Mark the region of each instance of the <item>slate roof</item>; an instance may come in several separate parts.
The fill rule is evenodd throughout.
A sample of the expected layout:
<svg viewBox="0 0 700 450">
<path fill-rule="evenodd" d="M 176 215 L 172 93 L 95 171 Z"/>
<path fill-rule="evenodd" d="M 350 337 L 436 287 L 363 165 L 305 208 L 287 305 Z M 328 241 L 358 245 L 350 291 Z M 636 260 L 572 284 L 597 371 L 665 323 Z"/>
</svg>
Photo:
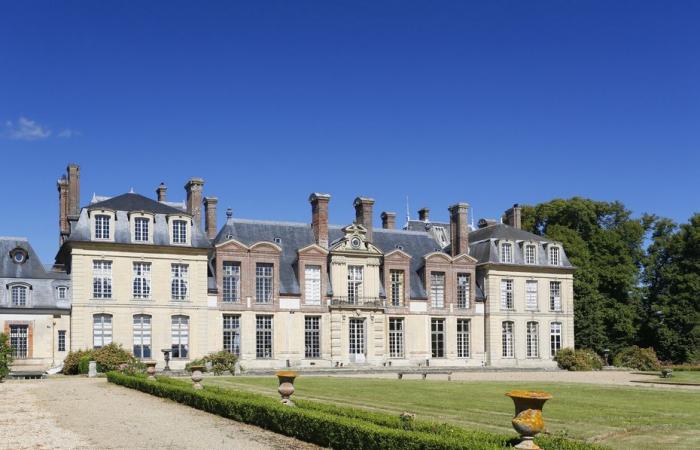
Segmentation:
<svg viewBox="0 0 700 450">
<path fill-rule="evenodd" d="M 517 244 L 524 241 L 532 241 L 538 246 L 537 255 L 537 261 L 536 265 L 543 266 L 549 266 L 545 245 L 549 243 L 554 243 L 556 242 L 546 238 L 505 224 L 497 224 L 478 229 L 469 233 L 470 255 L 477 259 L 481 263 L 500 263 L 498 248 L 497 246 L 499 241 L 504 240 L 511 241 L 515 243 L 513 250 L 513 264 L 524 264 L 523 246 Z M 562 247 L 561 256 L 561 267 L 574 268 Z"/>
<path fill-rule="evenodd" d="M 0 237 L 0 278 L 16 278 L 39 279 L 70 279 L 66 273 L 62 272 L 47 271 L 36 253 L 26 238 L 10 237 Z M 28 256 L 25 262 L 21 264 L 14 263 L 10 256 L 10 252 L 16 248 L 20 248 L 25 250 Z"/>
<path fill-rule="evenodd" d="M 132 244 L 128 215 L 129 212 L 142 211 L 151 213 L 155 215 L 155 221 L 153 225 L 153 244 L 145 244 L 139 243 L 139 245 L 153 245 L 170 246 L 170 237 L 166 217 L 171 214 L 188 215 L 185 211 L 167 205 L 135 193 L 128 193 L 87 205 L 82 208 L 78 220 L 71 223 L 71 232 L 66 242 L 76 241 L 83 242 L 91 241 L 90 220 L 88 216 L 88 211 L 102 208 L 116 211 L 116 220 L 113 224 L 115 236 L 114 243 Z M 200 225 L 195 223 L 192 227 L 191 240 L 193 248 L 209 248 L 211 244 Z"/>
</svg>

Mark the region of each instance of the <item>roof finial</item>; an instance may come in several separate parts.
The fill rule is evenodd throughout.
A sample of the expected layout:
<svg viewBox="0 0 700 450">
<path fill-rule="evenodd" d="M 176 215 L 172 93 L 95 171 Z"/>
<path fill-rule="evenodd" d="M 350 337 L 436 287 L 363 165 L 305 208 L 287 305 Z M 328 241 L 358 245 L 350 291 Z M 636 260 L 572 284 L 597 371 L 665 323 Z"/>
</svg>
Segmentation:
<svg viewBox="0 0 700 450">
<path fill-rule="evenodd" d="M 227 219 L 231 219 L 233 214 L 232 208 L 227 208 L 226 213 L 226 215 Z"/>
<path fill-rule="evenodd" d="M 130 194 L 134 194 L 135 192 L 134 193 L 134 189 L 135 188 L 131 187 L 129 192 Z"/>
<path fill-rule="evenodd" d="M 406 196 L 406 228 L 408 228 L 408 224 L 410 221 L 410 215 L 409 202 L 409 198 L 410 197 Z"/>
</svg>

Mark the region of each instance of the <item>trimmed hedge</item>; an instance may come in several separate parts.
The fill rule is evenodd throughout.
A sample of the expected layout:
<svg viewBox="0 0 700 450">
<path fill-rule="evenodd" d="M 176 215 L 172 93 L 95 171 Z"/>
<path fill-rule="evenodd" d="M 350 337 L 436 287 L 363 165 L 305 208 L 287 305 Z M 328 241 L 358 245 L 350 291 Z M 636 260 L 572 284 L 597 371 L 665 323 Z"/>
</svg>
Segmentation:
<svg viewBox="0 0 700 450">
<path fill-rule="evenodd" d="M 582 349 L 564 348 L 559 350 L 554 358 L 560 368 L 571 371 L 582 371 L 601 370 L 603 365 L 601 357 L 592 350 L 588 349 Z"/>
<path fill-rule="evenodd" d="M 631 368 L 644 371 L 651 371 L 658 370 L 662 367 L 653 348 L 643 348 L 636 346 L 631 346 L 623 349 L 615 355 L 613 362 L 615 366 Z"/>
<path fill-rule="evenodd" d="M 110 382 L 176 401 L 208 412 L 326 447 L 337 449 L 361 449 L 490 450 L 507 448 L 520 441 L 512 436 L 463 429 L 445 424 L 414 420 L 410 430 L 406 430 L 399 416 L 299 399 L 295 400 L 296 407 L 283 406 L 278 400 L 267 396 L 209 386 L 202 390 L 194 390 L 189 382 L 163 377 L 154 382 L 140 376 L 130 376 L 111 371 L 107 375 Z M 536 440 L 539 445 L 548 450 L 591 450 L 605 448 L 559 437 L 544 436 Z"/>
</svg>

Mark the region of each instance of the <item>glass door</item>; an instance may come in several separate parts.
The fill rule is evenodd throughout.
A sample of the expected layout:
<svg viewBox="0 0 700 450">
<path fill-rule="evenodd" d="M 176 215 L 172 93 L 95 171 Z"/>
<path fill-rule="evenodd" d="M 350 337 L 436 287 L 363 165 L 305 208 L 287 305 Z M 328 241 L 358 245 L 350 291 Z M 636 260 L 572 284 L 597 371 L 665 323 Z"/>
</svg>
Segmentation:
<svg viewBox="0 0 700 450">
<path fill-rule="evenodd" d="M 358 318 L 351 318 L 349 321 L 349 357 L 351 362 L 356 362 L 365 363 L 365 332 L 364 319 Z"/>
</svg>

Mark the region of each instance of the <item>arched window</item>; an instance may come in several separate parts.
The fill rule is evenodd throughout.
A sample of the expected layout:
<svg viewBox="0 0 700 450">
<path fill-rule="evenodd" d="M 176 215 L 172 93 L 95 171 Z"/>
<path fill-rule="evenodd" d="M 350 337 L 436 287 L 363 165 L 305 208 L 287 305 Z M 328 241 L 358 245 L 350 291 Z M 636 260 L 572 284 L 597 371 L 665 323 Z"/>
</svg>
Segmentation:
<svg viewBox="0 0 700 450">
<path fill-rule="evenodd" d="M 174 315 L 171 319 L 171 342 L 172 358 L 186 359 L 188 357 L 189 343 L 189 317 L 184 315 Z"/>
<path fill-rule="evenodd" d="M 11 296 L 11 300 L 12 306 L 18 307 L 22 307 L 27 306 L 28 302 L 28 296 L 29 290 L 27 286 L 21 285 L 15 285 L 10 288 Z"/>
<path fill-rule="evenodd" d="M 539 328 L 537 322 L 527 322 L 527 358 L 535 358 L 539 357 Z"/>
<path fill-rule="evenodd" d="M 502 243 L 501 246 L 500 258 L 500 262 L 505 263 L 512 263 L 513 261 L 513 257 L 512 244 L 510 243 Z"/>
<path fill-rule="evenodd" d="M 141 314 L 133 315 L 133 353 L 136 358 L 147 359 L 151 358 L 151 343 L 152 329 L 151 327 L 152 319 L 150 315 Z"/>
<path fill-rule="evenodd" d="M 514 323 L 510 321 L 502 322 L 502 356 L 505 358 L 510 358 L 514 357 L 514 337 L 513 335 Z"/>
</svg>

